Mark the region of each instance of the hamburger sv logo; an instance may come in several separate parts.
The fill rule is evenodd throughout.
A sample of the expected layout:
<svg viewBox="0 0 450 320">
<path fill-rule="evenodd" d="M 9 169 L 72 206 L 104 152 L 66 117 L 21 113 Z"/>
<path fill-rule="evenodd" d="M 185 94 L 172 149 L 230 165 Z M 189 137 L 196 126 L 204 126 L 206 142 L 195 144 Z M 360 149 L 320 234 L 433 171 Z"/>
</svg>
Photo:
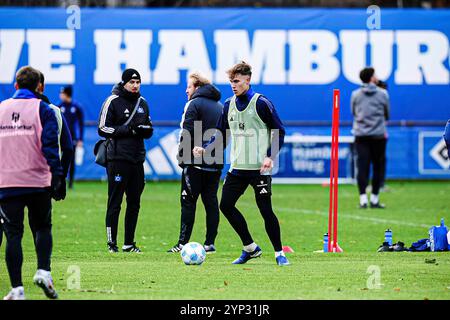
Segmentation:
<svg viewBox="0 0 450 320">
<path fill-rule="evenodd" d="M 13 111 L 11 120 L 15 123 L 17 123 L 18 122 L 20 117 L 20 113 L 14 112 Z"/>
</svg>

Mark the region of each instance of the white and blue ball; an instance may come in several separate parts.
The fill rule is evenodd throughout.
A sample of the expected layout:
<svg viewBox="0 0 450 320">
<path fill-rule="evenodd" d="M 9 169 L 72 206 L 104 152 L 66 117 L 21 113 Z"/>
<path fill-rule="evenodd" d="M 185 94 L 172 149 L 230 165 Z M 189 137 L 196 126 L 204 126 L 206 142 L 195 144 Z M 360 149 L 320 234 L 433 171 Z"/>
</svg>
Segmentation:
<svg viewBox="0 0 450 320">
<path fill-rule="evenodd" d="M 182 249 L 180 253 L 183 261 L 186 265 L 201 265 L 204 261 L 206 257 L 206 252 L 203 246 L 200 244 L 196 242 L 190 242 L 186 244 L 185 244 Z"/>
</svg>

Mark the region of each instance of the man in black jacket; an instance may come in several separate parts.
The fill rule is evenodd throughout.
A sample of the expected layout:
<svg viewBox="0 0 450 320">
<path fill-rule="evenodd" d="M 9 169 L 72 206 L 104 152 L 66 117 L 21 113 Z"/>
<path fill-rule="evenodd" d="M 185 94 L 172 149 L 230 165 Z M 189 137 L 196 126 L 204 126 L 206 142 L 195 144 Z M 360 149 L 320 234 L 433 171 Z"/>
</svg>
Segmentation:
<svg viewBox="0 0 450 320">
<path fill-rule="evenodd" d="M 181 225 L 178 243 L 167 252 L 179 252 L 185 244 L 189 242 L 194 223 L 197 200 L 200 194 L 206 211 L 206 237 L 204 246 L 207 253 L 215 252 L 214 242 L 217 235 L 219 220 L 219 211 L 217 195 L 218 186 L 224 161 L 213 161 L 217 159 L 223 159 L 223 155 L 214 155 L 210 158 L 194 159 L 192 152 L 193 147 L 209 140 L 208 129 L 213 135 L 216 124 L 222 113 L 223 106 L 219 101 L 221 97 L 220 91 L 207 79 L 198 73 L 191 73 L 189 77 L 186 91 L 188 99 L 182 118 L 178 157 L 179 165 L 183 169 L 181 181 Z"/>
<path fill-rule="evenodd" d="M 140 94 L 141 77 L 137 70 L 127 68 L 122 75 L 122 81 L 113 88 L 112 95 L 107 98 L 102 107 L 99 120 L 98 134 L 108 139 L 107 148 L 108 202 L 106 221 L 108 247 L 110 252 L 118 252 L 117 242 L 118 222 L 124 192 L 127 196 L 127 204 L 125 220 L 125 240 L 122 248 L 123 252 L 141 252 L 134 242 L 135 233 L 140 205 L 140 198 L 145 185 L 144 165 L 146 151 L 143 139 L 148 139 L 153 135 L 153 130 L 147 102 Z"/>
</svg>

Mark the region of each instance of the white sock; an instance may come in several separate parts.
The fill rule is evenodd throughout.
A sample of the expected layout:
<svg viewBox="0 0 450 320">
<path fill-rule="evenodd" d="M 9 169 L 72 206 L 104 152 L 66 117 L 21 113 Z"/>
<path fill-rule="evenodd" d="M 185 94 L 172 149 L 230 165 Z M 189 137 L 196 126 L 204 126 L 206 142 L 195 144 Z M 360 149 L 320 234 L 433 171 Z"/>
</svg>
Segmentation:
<svg viewBox="0 0 450 320">
<path fill-rule="evenodd" d="M 370 200 L 372 204 L 377 204 L 379 202 L 379 198 L 378 195 L 372 194 L 371 193 Z"/>
<path fill-rule="evenodd" d="M 128 249 L 134 246 L 132 245 L 123 245 L 122 249 L 123 248 L 124 249 Z"/>
<path fill-rule="evenodd" d="M 244 251 L 248 252 L 252 252 L 255 251 L 257 246 L 256 243 L 254 243 L 254 242 L 246 246 L 244 246 Z"/>
<path fill-rule="evenodd" d="M 278 256 L 285 256 L 284 252 L 282 251 L 276 251 L 275 254 L 276 259 Z"/>
<path fill-rule="evenodd" d="M 44 275 L 45 276 L 49 276 L 51 274 L 50 271 L 45 270 L 41 269 L 39 269 L 36 271 Z"/>
<path fill-rule="evenodd" d="M 367 194 L 361 194 L 360 197 L 360 205 L 363 205 L 368 203 L 368 199 Z"/>
<path fill-rule="evenodd" d="M 22 292 L 24 291 L 24 287 L 22 286 L 17 286 L 19 287 L 12 288 L 12 290 Z"/>
</svg>

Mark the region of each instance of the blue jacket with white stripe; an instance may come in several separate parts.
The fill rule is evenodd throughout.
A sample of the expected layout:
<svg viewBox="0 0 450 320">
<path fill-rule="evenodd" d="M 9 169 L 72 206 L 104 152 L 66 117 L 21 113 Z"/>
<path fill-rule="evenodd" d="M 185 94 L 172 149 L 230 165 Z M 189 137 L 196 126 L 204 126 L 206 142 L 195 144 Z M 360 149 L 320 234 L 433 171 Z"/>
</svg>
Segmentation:
<svg viewBox="0 0 450 320">
<path fill-rule="evenodd" d="M 102 137 L 106 138 L 110 141 L 107 146 L 107 157 L 108 161 L 124 161 L 136 164 L 145 162 L 146 151 L 143 139 L 147 139 L 151 137 L 153 133 L 152 125 L 149 114 L 149 108 L 145 99 L 138 94 L 133 94 L 125 89 L 122 84 L 118 84 L 113 87 L 112 95 L 107 98 L 104 103 L 101 110 L 98 125 L 98 134 Z M 125 124 L 133 112 L 139 97 L 142 97 L 136 112 L 128 125 Z M 147 129 L 136 129 L 140 125 L 147 126 Z"/>
</svg>

